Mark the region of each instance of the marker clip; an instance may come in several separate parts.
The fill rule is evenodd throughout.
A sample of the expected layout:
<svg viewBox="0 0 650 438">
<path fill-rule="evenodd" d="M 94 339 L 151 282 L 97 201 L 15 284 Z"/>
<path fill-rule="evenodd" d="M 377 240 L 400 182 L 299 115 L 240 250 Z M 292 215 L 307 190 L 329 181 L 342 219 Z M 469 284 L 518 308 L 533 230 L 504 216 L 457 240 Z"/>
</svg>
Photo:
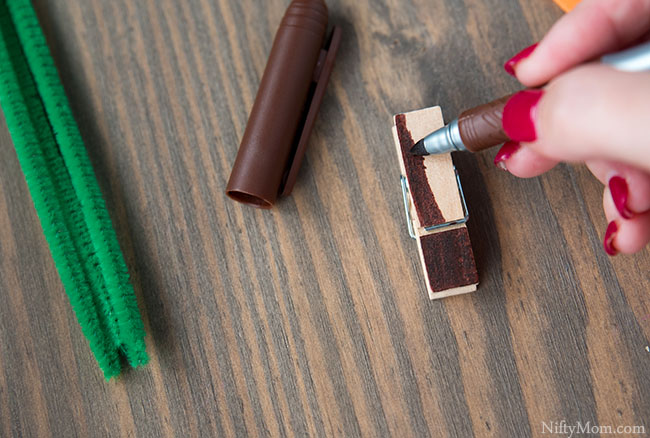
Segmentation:
<svg viewBox="0 0 650 438">
<path fill-rule="evenodd" d="M 287 172 L 280 190 L 280 196 L 286 196 L 290 194 L 296 181 L 300 167 L 306 151 L 309 138 L 312 130 L 329 81 L 330 76 L 334 66 L 334 62 L 341 42 L 341 29 L 335 25 L 323 49 L 321 49 L 318 62 L 314 70 L 314 75 L 311 90 L 305 105 L 305 117 L 299 127 L 294 141 L 298 141 L 290 158 L 290 162 L 287 167 Z"/>
</svg>

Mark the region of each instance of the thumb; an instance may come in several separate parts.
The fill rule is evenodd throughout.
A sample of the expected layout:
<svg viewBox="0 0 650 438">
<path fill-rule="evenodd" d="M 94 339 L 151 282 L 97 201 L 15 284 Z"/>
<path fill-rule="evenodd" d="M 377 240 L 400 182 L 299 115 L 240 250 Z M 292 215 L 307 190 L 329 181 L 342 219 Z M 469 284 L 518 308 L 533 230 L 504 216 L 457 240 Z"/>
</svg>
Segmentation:
<svg viewBox="0 0 650 438">
<path fill-rule="evenodd" d="M 624 163 L 650 172 L 650 73 L 629 73 L 617 71 L 606 65 L 592 64 L 579 67 L 559 76 L 542 90 L 526 90 L 516 94 L 507 102 L 503 115 L 503 128 L 512 140 L 521 142 L 543 156 L 562 161 L 581 161 L 601 159 Z"/>
</svg>

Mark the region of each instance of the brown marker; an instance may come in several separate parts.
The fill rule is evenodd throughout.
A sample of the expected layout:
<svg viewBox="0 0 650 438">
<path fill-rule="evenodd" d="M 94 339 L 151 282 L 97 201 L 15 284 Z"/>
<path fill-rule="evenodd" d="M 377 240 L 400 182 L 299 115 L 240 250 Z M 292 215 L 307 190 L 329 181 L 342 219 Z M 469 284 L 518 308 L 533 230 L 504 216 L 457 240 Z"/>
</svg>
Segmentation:
<svg viewBox="0 0 650 438">
<path fill-rule="evenodd" d="M 443 127 L 417 142 L 411 149 L 411 153 L 417 155 L 425 155 L 446 153 L 454 151 L 466 151 L 477 152 L 507 141 L 510 139 L 503 130 L 502 125 L 503 110 L 511 95 L 499 99 L 463 112 L 459 117 Z"/>
<path fill-rule="evenodd" d="M 341 38 L 340 30 L 335 26 L 329 38 L 325 39 L 328 22 L 328 10 L 323 0 L 293 0 L 286 11 L 275 37 L 273 45 L 226 190 L 227 195 L 236 201 L 262 208 L 271 208 L 279 195 L 288 195 L 292 190 L 320 104 L 323 98 Z"/>
<path fill-rule="evenodd" d="M 425 155 L 446 153 L 465 150 L 477 152 L 510 140 L 503 130 L 502 125 L 503 110 L 507 102 L 512 95 L 510 95 L 481 106 L 465 111 L 455 120 L 419 141 L 411 148 L 410 152 L 415 155 Z M 635 72 L 650 71 L 650 42 L 646 42 L 637 46 L 618 52 L 601 57 L 599 61 L 620 71 Z"/>
</svg>

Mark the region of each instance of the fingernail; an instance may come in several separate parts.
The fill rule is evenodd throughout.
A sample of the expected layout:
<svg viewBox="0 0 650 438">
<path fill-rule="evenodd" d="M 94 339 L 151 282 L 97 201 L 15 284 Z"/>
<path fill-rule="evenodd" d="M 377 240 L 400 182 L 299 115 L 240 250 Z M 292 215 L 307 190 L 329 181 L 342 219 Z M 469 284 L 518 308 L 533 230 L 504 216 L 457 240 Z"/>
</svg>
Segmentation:
<svg viewBox="0 0 650 438">
<path fill-rule="evenodd" d="M 615 176 L 610 179 L 608 183 L 612 199 L 621 217 L 627 219 L 631 219 L 635 214 L 627 207 L 628 197 L 628 186 L 625 179 L 619 176 Z"/>
<path fill-rule="evenodd" d="M 504 68 L 507 73 L 513 76 L 516 76 L 514 69 L 517 63 L 529 56 L 534 50 L 537 47 L 538 43 L 536 43 L 524 49 L 518 53 L 510 59 L 504 64 Z"/>
<path fill-rule="evenodd" d="M 535 141 L 537 137 L 535 123 L 538 104 L 544 93 L 543 90 L 524 90 L 517 93 L 510 98 L 504 107 L 502 123 L 505 132 L 513 141 Z"/>
<path fill-rule="evenodd" d="M 494 164 L 502 170 L 508 171 L 505 161 L 513 155 L 520 147 L 520 143 L 511 141 L 504 144 L 499 151 L 495 157 Z"/>
<path fill-rule="evenodd" d="M 615 221 L 611 221 L 607 227 L 604 239 L 604 248 L 607 254 L 611 256 L 614 256 L 618 254 L 618 252 L 614 246 L 613 241 L 615 237 L 618 230 L 618 226 Z"/>
</svg>

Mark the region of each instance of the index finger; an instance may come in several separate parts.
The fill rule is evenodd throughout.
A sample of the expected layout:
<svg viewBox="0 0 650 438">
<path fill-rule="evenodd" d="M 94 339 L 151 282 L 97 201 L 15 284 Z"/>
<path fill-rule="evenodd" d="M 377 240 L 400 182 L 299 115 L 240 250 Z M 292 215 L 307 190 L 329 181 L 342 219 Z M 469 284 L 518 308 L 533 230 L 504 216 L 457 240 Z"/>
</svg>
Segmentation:
<svg viewBox="0 0 650 438">
<path fill-rule="evenodd" d="M 551 29 L 531 54 L 516 64 L 514 68 L 518 79 L 526 86 L 535 87 L 546 83 L 556 76 L 579 64 L 597 57 L 626 47 L 650 31 L 650 0 L 584 0 L 570 13 L 562 17 Z"/>
</svg>

